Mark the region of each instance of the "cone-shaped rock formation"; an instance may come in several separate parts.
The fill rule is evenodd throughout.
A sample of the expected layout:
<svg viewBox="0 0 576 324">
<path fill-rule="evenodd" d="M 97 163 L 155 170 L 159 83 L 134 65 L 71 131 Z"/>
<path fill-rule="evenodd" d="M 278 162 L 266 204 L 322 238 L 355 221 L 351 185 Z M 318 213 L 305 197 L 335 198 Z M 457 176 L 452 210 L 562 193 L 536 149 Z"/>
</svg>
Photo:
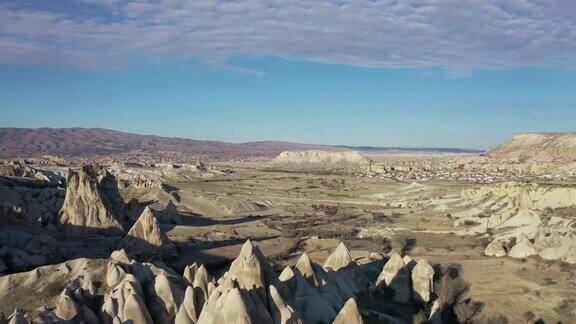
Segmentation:
<svg viewBox="0 0 576 324">
<path fill-rule="evenodd" d="M 144 255 L 153 254 L 176 254 L 176 250 L 170 242 L 168 238 L 162 230 L 157 220 L 150 209 L 146 207 L 136 222 L 122 241 L 120 245 L 128 254 L 140 254 Z"/>
<path fill-rule="evenodd" d="M 59 214 L 59 224 L 67 231 L 77 232 L 90 231 L 97 231 L 102 234 L 113 235 L 119 235 L 125 231 L 118 218 L 116 205 L 100 187 L 95 169 L 90 165 L 86 165 L 80 170 L 70 170 L 67 179 L 67 187 L 65 199 Z"/>
</svg>

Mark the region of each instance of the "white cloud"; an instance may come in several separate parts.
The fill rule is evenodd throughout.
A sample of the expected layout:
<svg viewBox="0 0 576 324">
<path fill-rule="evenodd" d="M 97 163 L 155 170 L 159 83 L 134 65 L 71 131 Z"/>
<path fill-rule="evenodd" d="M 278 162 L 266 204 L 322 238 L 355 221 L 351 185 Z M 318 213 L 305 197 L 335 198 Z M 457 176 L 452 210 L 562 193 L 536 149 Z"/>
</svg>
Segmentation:
<svg viewBox="0 0 576 324">
<path fill-rule="evenodd" d="M 117 66 L 188 59 L 216 62 L 225 66 L 227 57 L 246 55 L 272 55 L 288 58 L 341 63 L 358 66 L 383 67 L 444 68 L 454 76 L 465 75 L 474 69 L 524 67 L 576 67 L 576 2 L 572 0 L 380 0 L 376 1 L 360 0 L 244 0 L 240 1 L 186 0 L 127 1 L 111 0 L 70 0 L 70 10 L 63 11 L 0 5 L 0 64 L 53 64 L 80 67 Z M 87 19 L 77 13 L 73 4 L 80 2 L 89 6 L 95 5 L 105 9 Z"/>
</svg>

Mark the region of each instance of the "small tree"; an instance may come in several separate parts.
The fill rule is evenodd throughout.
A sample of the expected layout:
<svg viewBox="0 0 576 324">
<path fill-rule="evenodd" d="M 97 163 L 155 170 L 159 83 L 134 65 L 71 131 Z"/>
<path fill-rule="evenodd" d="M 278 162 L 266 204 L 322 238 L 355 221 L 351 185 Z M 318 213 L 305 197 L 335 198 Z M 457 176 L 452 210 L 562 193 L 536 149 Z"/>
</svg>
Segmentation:
<svg viewBox="0 0 576 324">
<path fill-rule="evenodd" d="M 391 237 L 390 241 L 391 249 L 402 256 L 404 256 L 406 252 L 408 244 L 408 238 L 406 235 L 402 234 L 396 234 Z"/>
<path fill-rule="evenodd" d="M 469 298 L 465 298 L 470 289 L 470 284 L 462 278 L 462 267 L 458 264 L 450 264 L 443 267 L 439 265 L 436 266 L 435 273 L 434 292 L 436 295 L 439 306 L 442 311 L 442 317 L 444 321 L 448 322 L 465 323 L 469 323 L 476 314 L 480 313 L 484 303 L 474 301 Z"/>
</svg>

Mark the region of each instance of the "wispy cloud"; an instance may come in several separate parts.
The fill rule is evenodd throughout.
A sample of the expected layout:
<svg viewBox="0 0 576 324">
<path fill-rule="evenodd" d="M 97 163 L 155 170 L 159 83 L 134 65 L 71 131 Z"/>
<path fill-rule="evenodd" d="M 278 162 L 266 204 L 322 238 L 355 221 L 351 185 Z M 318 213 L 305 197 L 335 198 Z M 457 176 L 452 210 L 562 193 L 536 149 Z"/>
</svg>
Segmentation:
<svg viewBox="0 0 576 324">
<path fill-rule="evenodd" d="M 361 0 L 241 0 L 237 1 L 187 0 L 124 1 L 118 0 L 62 0 L 67 6 L 33 5 L 22 6 L 21 1 L 0 3 L 0 64 L 51 64 L 78 67 L 103 67 L 165 62 L 180 60 L 198 60 L 230 67 L 226 62 L 227 58 L 245 55 L 266 55 L 370 67 L 443 68 L 452 76 L 464 76 L 476 69 L 526 67 L 576 67 L 576 0 L 381 0 L 377 1 Z"/>
</svg>

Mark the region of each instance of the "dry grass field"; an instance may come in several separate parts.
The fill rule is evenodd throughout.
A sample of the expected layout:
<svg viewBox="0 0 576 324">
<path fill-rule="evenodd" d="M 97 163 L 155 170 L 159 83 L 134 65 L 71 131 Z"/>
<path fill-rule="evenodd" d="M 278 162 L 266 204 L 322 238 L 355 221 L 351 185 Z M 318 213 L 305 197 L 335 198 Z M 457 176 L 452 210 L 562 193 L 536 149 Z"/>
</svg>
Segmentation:
<svg viewBox="0 0 576 324">
<path fill-rule="evenodd" d="M 166 227 L 169 237 L 187 251 L 172 264 L 177 270 L 194 261 L 205 262 L 215 272 L 223 270 L 236 255 L 245 239 L 257 241 L 264 252 L 279 269 L 288 264 L 293 264 L 302 252 L 307 252 L 316 262 L 322 262 L 340 241 L 344 241 L 359 260 L 366 260 L 371 252 L 384 254 L 390 251 L 389 237 L 401 232 L 411 239 L 410 256 L 416 259 L 425 259 L 432 263 L 457 263 L 462 265 L 465 279 L 472 285 L 468 296 L 483 303 L 482 314 L 486 318 L 504 315 L 513 324 L 541 319 L 547 323 L 569 323 L 572 319 L 566 311 L 575 297 L 575 267 L 557 262 L 545 262 L 536 258 L 521 260 L 504 257 L 499 258 L 483 256 L 487 240 L 481 236 L 457 235 L 458 229 L 449 215 L 459 209 L 434 208 L 441 202 L 454 200 L 462 189 L 477 186 L 472 184 L 443 182 L 407 183 L 381 178 L 360 177 L 347 175 L 323 175 L 301 172 L 280 172 L 264 170 L 259 163 L 223 163 L 219 167 L 234 169 L 233 173 L 206 179 L 171 182 L 173 194 L 157 198 L 179 197 L 178 210 L 183 218 L 182 224 Z"/>
</svg>

